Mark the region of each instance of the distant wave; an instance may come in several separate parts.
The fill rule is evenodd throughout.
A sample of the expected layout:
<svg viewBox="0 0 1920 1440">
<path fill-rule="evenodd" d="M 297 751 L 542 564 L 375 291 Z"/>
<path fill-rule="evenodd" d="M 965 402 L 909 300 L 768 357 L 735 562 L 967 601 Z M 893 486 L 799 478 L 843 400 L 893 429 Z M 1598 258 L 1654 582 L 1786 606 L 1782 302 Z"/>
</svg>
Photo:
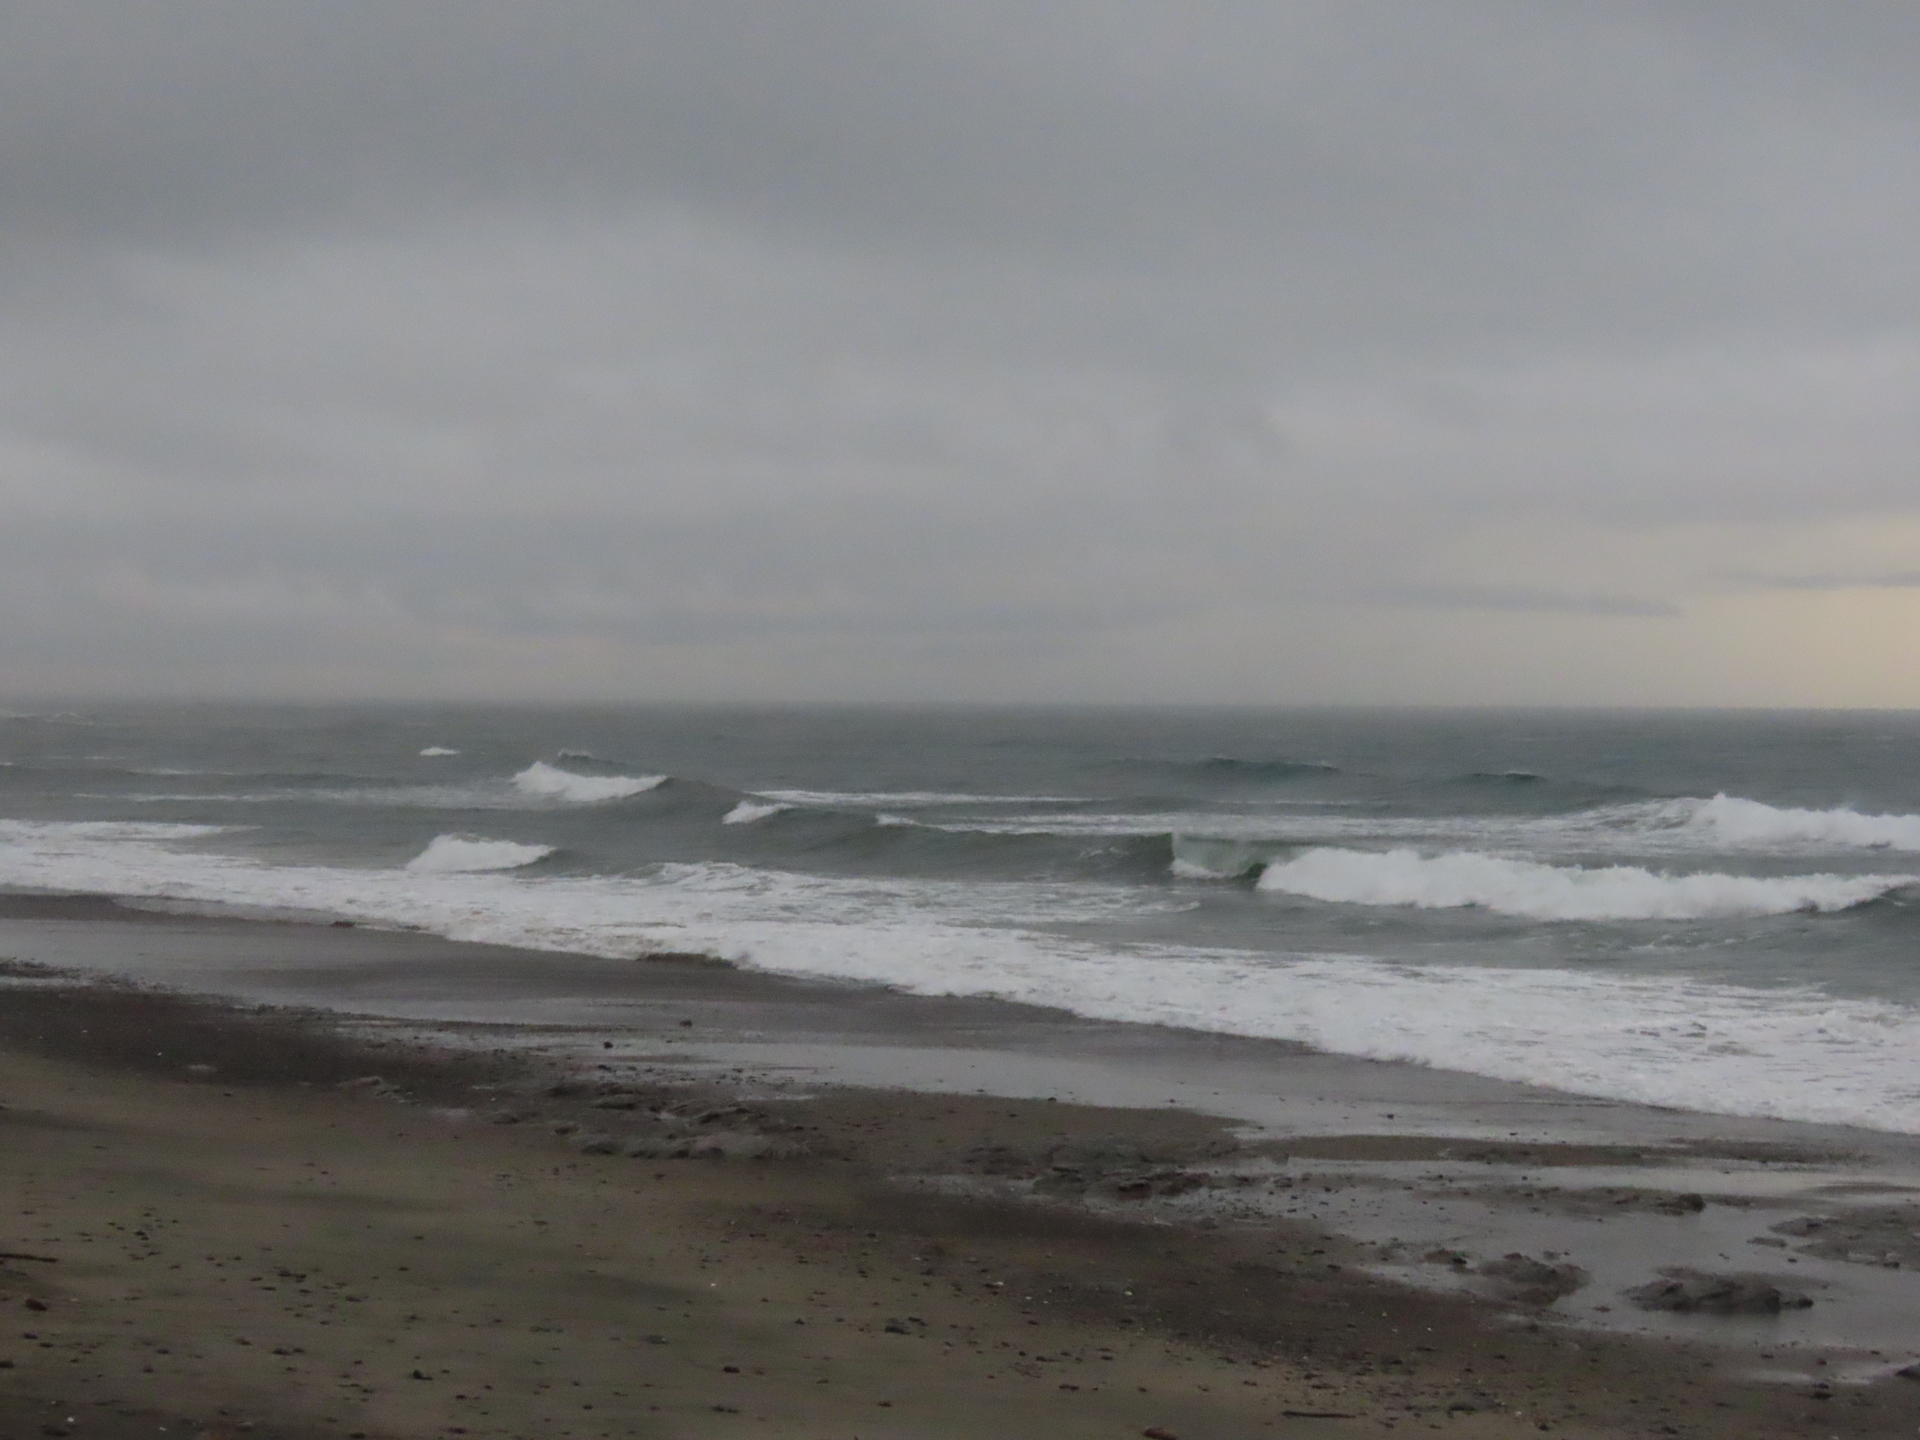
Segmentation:
<svg viewBox="0 0 1920 1440">
<path fill-rule="evenodd" d="M 1191 762 L 1189 768 L 1214 774 L 1282 777 L 1317 774 L 1339 774 L 1339 767 L 1325 762 L 1312 762 L 1278 758 L 1253 760 L 1229 756 L 1216 756 L 1195 762 Z"/>
<path fill-rule="evenodd" d="M 434 758 L 458 756 L 462 753 L 457 749 L 436 745 L 429 745 L 418 752 L 421 757 L 428 758 Z"/>
<path fill-rule="evenodd" d="M 1115 763 L 1132 770 L 1175 774 L 1198 780 L 1216 782 L 1269 782 L 1339 775 L 1339 767 L 1323 761 L 1304 761 L 1283 757 L 1249 758 L 1225 755 L 1216 755 L 1200 758 L 1139 758 Z"/>
<path fill-rule="evenodd" d="M 722 817 L 721 823 L 728 825 L 750 824 L 793 809 L 793 805 L 778 803 L 762 803 L 743 799 Z"/>
<path fill-rule="evenodd" d="M 596 803 L 625 798 L 650 790 L 664 783 L 668 777 L 664 775 L 640 776 L 613 775 L 603 776 L 584 775 L 551 766 L 542 761 L 537 761 L 513 777 L 513 784 L 525 794 L 575 803 Z"/>
<path fill-rule="evenodd" d="M 1501 771 L 1478 771 L 1470 772 L 1459 778 L 1466 783 L 1473 784 L 1528 784 L 1542 782 L 1545 778 L 1537 772 L 1516 769 Z"/>
<path fill-rule="evenodd" d="M 769 789 L 750 792 L 757 796 L 791 805 L 868 807 L 891 806 L 903 808 L 961 805 L 1040 804 L 1081 804 L 1090 802 L 1090 797 L 1061 795 L 988 794 L 965 792 L 910 791 L 904 792 L 852 792 Z"/>
<path fill-rule="evenodd" d="M 416 873 L 449 874 L 501 871 L 515 869 L 538 862 L 554 853 L 555 846 L 519 843 L 466 835 L 444 834 L 435 838 L 422 853 L 407 863 L 406 869 Z"/>
<path fill-rule="evenodd" d="M 1816 875 L 1763 877 L 1707 873 L 1670 875 L 1630 866 L 1563 867 L 1472 852 L 1455 852 L 1429 857 L 1409 849 L 1373 852 L 1321 847 L 1266 867 L 1257 886 L 1330 902 L 1439 909 L 1475 906 L 1504 914 L 1542 920 L 1706 919 L 1848 909 L 1904 886 L 1920 884 L 1920 876 L 1871 875 L 1865 876 Z"/>
<path fill-rule="evenodd" d="M 59 841 L 69 839 L 86 842 L 136 842 L 157 843 L 210 836 L 248 827 L 236 827 L 201 824 L 106 821 L 35 821 L 0 819 L 0 841 L 23 842 L 57 846 Z"/>
</svg>

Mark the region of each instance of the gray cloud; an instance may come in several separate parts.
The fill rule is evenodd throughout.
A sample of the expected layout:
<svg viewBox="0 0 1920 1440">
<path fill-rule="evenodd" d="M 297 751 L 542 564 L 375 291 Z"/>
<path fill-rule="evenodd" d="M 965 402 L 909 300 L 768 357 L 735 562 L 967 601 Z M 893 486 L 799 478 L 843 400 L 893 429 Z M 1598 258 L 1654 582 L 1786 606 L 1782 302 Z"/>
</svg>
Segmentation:
<svg viewBox="0 0 1920 1440">
<path fill-rule="evenodd" d="M 1600 617 L 1673 618 L 1683 613 L 1668 602 L 1618 595 L 1571 594 L 1548 590 L 1462 585 L 1399 586 L 1350 596 L 1359 602 L 1438 609 L 1472 609 L 1522 613 L 1581 615 Z"/>
<path fill-rule="evenodd" d="M 1663 617 L 1673 698 L 1696 700 L 1686 646 L 1721 654 L 1726 574 L 1781 575 L 1789 540 L 1812 576 L 1892 572 L 1858 537 L 1912 522 L 1920 425 L 1920 295 L 1906 241 L 1920 221 L 1913 7 L 1867 0 L 1821 13 L 1771 0 L 1545 6 L 1514 0 L 1245 0 L 928 3 L 407 0 L 105 0 L 0 15 L 0 578 L 0 671 L 20 690 L 1195 699 L 1489 699 L 1483 628 L 1513 621 L 1515 646 L 1594 644 L 1582 617 Z M 1396 692 L 1379 659 L 1407 645 L 1458 659 Z"/>
<path fill-rule="evenodd" d="M 1864 575 L 1751 575 L 1734 577 L 1737 583 L 1765 589 L 1823 592 L 1857 590 L 1920 588 L 1920 569 Z"/>
</svg>

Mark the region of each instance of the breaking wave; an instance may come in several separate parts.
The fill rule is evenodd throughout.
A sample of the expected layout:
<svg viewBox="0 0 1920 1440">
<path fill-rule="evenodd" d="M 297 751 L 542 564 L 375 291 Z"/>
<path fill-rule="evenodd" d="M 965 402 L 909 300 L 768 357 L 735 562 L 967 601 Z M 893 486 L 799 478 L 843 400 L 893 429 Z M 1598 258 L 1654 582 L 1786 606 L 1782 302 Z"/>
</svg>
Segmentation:
<svg viewBox="0 0 1920 1440">
<path fill-rule="evenodd" d="M 436 745 L 429 745 L 418 752 L 421 757 L 428 758 L 437 758 L 458 756 L 461 752 L 457 749 Z"/>
<path fill-rule="evenodd" d="M 1756 801 L 1720 794 L 1709 800 L 1694 802 L 1683 822 L 1687 827 L 1712 834 L 1716 839 L 1731 845 L 1761 847 L 1811 842 L 1842 847 L 1920 851 L 1920 815 L 1892 814 L 1868 814 L 1844 807 L 1820 810 L 1775 807 Z"/>
<path fill-rule="evenodd" d="M 464 835 L 445 834 L 435 838 L 422 853 L 407 863 L 406 869 L 416 873 L 455 874 L 511 870 L 535 863 L 553 854 L 556 848 L 550 845 L 528 844 Z"/>
<path fill-rule="evenodd" d="M 522 878 L 518 875 L 282 866 L 173 848 L 209 827 L 0 822 L 0 884 L 313 914 L 418 928 L 460 939 L 626 958 L 651 950 L 700 951 L 779 973 L 877 983 L 925 994 L 988 995 L 1115 1020 L 1292 1040 L 1347 1054 L 1424 1063 L 1583 1093 L 1682 1108 L 1858 1124 L 1909 1134 L 1920 1128 L 1912 1098 L 1920 1086 L 1920 1013 L 1905 1005 L 1656 977 L 1456 965 L 1387 965 L 1343 954 L 1267 955 L 1218 947 L 1107 947 L 1035 927 L 1141 913 L 1143 898 L 1113 887 L 844 880 L 720 864 L 666 865 L 650 876 Z"/>
<path fill-rule="evenodd" d="M 1257 887 L 1337 903 L 1425 908 L 1479 907 L 1503 914 L 1542 920 L 1684 920 L 1843 910 L 1920 881 L 1920 876 L 1826 874 L 1774 877 L 1706 873 L 1670 875 L 1630 866 L 1563 867 L 1472 852 L 1455 852 L 1429 857 L 1409 849 L 1376 852 L 1317 847 L 1264 868 Z"/>
<path fill-rule="evenodd" d="M 551 766 L 542 761 L 537 761 L 513 777 L 515 787 L 525 794 L 574 803 L 596 803 L 625 798 L 653 789 L 666 781 L 667 776 L 585 775 Z"/>
</svg>

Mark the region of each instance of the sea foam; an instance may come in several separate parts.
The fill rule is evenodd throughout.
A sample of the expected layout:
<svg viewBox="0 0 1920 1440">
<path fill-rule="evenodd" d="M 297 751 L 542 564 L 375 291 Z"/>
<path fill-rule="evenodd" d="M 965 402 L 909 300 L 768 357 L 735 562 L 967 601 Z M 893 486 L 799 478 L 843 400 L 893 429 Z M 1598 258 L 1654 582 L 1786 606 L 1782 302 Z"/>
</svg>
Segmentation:
<svg viewBox="0 0 1920 1440">
<path fill-rule="evenodd" d="M 1152 913 L 1155 902 L 1114 887 L 1027 883 L 971 885 L 812 876 L 718 864 L 665 865 L 646 877 L 552 877 L 269 865 L 239 856 L 176 848 L 206 828 L 0 822 L 0 884 L 333 915 L 375 925 L 413 926 L 453 938 L 621 958 L 650 950 L 699 951 L 775 972 L 883 984 L 922 994 L 988 995 L 1117 1020 L 1290 1040 L 1375 1059 L 1406 1060 L 1581 1093 L 1651 1104 L 1920 1132 L 1920 1010 L 1890 1002 L 1838 1000 L 1820 993 L 1534 968 L 1388 964 L 1345 954 L 1272 955 L 1205 947 L 1113 946 L 1048 930 L 1045 925 Z"/>
<path fill-rule="evenodd" d="M 542 761 L 537 761 L 513 777 L 513 784 L 525 794 L 574 803 L 596 803 L 630 797 L 660 786 L 668 777 L 663 775 L 641 776 L 600 776 L 584 775 L 554 767 Z"/>
<path fill-rule="evenodd" d="M 1257 884 L 1261 890 L 1280 891 L 1330 902 L 1427 908 L 1482 907 L 1500 913 L 1543 920 L 1707 919 L 1845 909 L 1920 880 L 1914 875 L 1851 875 L 1751 876 L 1710 873 L 1671 875 L 1631 866 L 1565 867 L 1472 852 L 1425 856 L 1409 848 L 1375 852 L 1317 847 L 1265 868 Z"/>
<path fill-rule="evenodd" d="M 519 843 L 467 835 L 444 834 L 435 838 L 422 853 L 410 860 L 405 868 L 410 872 L 447 874 L 511 870 L 535 863 L 554 853 L 555 846 Z"/>
<path fill-rule="evenodd" d="M 461 752 L 457 749 L 436 745 L 431 745 L 421 749 L 418 753 L 422 758 L 440 758 L 458 756 Z"/>
</svg>

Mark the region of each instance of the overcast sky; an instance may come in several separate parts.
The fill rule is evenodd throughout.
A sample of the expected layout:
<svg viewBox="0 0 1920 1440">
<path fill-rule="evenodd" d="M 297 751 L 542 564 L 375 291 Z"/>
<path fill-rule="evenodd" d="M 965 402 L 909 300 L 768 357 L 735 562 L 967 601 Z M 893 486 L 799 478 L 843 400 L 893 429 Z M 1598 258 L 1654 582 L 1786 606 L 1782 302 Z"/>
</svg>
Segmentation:
<svg viewBox="0 0 1920 1440">
<path fill-rule="evenodd" d="M 0 695 L 1920 705 L 1920 6 L 1906 0 L 544 0 L 95 0 L 0 7 Z"/>
</svg>

